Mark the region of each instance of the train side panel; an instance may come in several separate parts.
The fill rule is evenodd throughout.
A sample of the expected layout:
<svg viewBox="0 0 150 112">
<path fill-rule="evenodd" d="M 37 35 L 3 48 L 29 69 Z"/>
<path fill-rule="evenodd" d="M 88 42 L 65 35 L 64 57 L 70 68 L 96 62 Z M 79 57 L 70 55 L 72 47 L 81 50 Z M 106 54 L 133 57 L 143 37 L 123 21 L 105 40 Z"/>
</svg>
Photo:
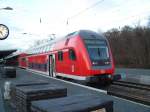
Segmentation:
<svg viewBox="0 0 150 112">
<path fill-rule="evenodd" d="M 48 71 L 48 66 L 47 68 L 48 64 L 48 59 L 46 54 L 41 54 L 43 55 L 37 55 L 29 56 L 27 57 L 28 61 L 28 68 L 31 69 L 39 71 L 46 72 Z"/>
<path fill-rule="evenodd" d="M 19 67 L 23 68 L 27 68 L 27 56 L 26 58 L 27 54 L 23 53 L 24 54 L 20 54 L 18 58 L 19 66 Z"/>
</svg>

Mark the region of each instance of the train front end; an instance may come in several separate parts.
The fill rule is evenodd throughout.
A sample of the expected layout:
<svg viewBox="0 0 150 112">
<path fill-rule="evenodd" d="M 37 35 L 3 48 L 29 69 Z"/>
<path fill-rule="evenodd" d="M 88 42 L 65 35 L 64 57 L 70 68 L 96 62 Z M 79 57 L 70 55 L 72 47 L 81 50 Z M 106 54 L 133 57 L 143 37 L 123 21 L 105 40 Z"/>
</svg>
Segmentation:
<svg viewBox="0 0 150 112">
<path fill-rule="evenodd" d="M 105 81 L 111 81 L 113 79 L 114 69 L 114 63 L 111 51 L 109 44 L 107 40 L 104 36 L 94 32 L 90 31 L 80 31 L 79 35 L 82 40 L 86 50 L 87 58 L 89 59 L 85 60 L 89 62 L 88 64 L 90 65 L 86 65 L 87 69 L 88 70 L 85 70 L 87 76 L 86 81 L 90 82 Z"/>
</svg>

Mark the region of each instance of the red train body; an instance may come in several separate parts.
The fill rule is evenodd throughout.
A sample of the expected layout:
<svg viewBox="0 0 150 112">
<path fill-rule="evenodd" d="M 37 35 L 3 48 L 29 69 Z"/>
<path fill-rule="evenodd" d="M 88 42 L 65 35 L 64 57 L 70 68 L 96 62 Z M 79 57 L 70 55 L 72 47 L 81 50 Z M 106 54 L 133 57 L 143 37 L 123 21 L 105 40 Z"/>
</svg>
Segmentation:
<svg viewBox="0 0 150 112">
<path fill-rule="evenodd" d="M 34 48 L 31 49 L 28 54 L 26 54 L 20 55 L 19 60 L 19 66 L 23 68 L 25 68 L 36 71 L 52 76 L 52 77 L 59 76 L 72 79 L 83 81 L 85 82 L 98 81 L 102 79 L 112 79 L 114 71 L 114 64 L 111 51 L 108 42 L 106 38 L 94 32 L 86 30 L 79 30 L 81 31 L 74 32 L 70 34 L 69 34 L 64 38 L 58 41 L 54 41 L 50 43 Z"/>
<path fill-rule="evenodd" d="M 18 59 L 19 65 L 19 66 L 23 68 L 27 68 L 27 60 L 26 62 L 27 57 L 26 59 L 27 54 L 23 53 L 21 54 L 20 54 Z"/>
</svg>

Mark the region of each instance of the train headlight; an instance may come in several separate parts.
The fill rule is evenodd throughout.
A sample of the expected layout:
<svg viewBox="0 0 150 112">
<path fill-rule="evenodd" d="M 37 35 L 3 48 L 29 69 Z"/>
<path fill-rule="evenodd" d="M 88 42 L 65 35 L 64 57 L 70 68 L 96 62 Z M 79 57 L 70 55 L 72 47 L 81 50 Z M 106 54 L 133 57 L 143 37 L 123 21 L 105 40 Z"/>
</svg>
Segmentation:
<svg viewBox="0 0 150 112">
<path fill-rule="evenodd" d="M 108 78 L 112 80 L 113 80 L 113 76 L 112 75 L 108 75 Z"/>
<path fill-rule="evenodd" d="M 108 75 L 108 78 L 112 78 L 112 76 L 110 75 Z"/>
<path fill-rule="evenodd" d="M 99 63 L 97 62 L 92 62 L 93 65 L 97 65 Z"/>
<path fill-rule="evenodd" d="M 106 61 L 105 64 L 106 65 L 110 64 L 110 62 L 108 61 Z"/>
</svg>

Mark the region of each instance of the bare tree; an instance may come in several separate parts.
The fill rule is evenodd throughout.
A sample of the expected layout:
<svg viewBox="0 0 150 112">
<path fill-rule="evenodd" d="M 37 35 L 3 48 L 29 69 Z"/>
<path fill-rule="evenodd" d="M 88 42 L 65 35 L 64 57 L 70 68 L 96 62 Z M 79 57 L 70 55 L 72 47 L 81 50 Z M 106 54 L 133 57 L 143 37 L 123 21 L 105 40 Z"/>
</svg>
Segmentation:
<svg viewBox="0 0 150 112">
<path fill-rule="evenodd" d="M 146 27 L 136 26 L 138 27 L 133 28 L 129 26 L 124 26 L 121 30 L 115 29 L 110 30 L 105 33 L 105 35 L 108 39 L 110 43 L 112 51 L 114 56 L 114 60 L 115 60 L 117 66 L 132 67 L 137 67 L 150 68 L 150 28 Z"/>
</svg>

